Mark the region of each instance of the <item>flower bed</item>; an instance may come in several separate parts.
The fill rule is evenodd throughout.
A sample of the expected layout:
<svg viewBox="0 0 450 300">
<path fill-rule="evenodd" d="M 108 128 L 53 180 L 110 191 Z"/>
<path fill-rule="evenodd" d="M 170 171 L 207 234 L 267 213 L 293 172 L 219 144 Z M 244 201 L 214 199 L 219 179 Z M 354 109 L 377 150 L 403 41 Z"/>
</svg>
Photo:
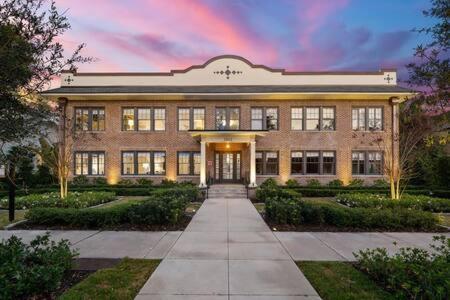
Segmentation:
<svg viewBox="0 0 450 300">
<path fill-rule="evenodd" d="M 336 201 L 349 207 L 372 208 L 382 209 L 387 208 L 403 208 L 436 212 L 450 212 L 450 199 L 433 198 L 428 196 L 404 194 L 400 200 L 393 200 L 384 195 L 377 194 L 355 193 L 346 193 L 344 194 L 340 194 L 336 196 Z"/>
<path fill-rule="evenodd" d="M 94 192 L 91 191 L 87 192 L 70 192 L 66 198 L 62 199 L 60 198 L 59 193 L 54 192 L 42 194 L 33 194 L 25 196 L 17 197 L 15 201 L 15 205 L 17 209 L 28 209 L 40 207 L 76 208 L 86 208 L 115 200 L 115 194 L 111 192 Z M 0 208 L 8 208 L 8 198 L 4 198 L 0 200 Z"/>
</svg>

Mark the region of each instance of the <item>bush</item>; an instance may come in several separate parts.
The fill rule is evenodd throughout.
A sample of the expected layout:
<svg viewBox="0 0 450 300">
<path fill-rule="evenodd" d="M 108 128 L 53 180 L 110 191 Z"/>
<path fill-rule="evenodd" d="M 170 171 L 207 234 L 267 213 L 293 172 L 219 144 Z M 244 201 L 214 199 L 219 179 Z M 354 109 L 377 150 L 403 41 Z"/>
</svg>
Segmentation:
<svg viewBox="0 0 450 300">
<path fill-rule="evenodd" d="M 296 187 L 300 186 L 297 180 L 293 179 L 288 179 L 290 180 L 287 180 L 285 184 L 287 188 L 288 187 L 289 188 Z"/>
<path fill-rule="evenodd" d="M 71 251 L 67 240 L 63 240 L 57 243 L 50 240 L 49 233 L 42 236 L 37 236 L 28 246 L 17 237 L 13 236 L 7 240 L 0 243 L 0 299 L 22 299 L 35 298 L 35 296 L 47 296 L 58 288 L 66 272 L 70 270 L 72 266 L 72 259 L 76 256 L 75 252 Z"/>
<path fill-rule="evenodd" d="M 417 248 L 401 248 L 399 252 L 393 256 L 389 256 L 388 251 L 384 248 L 379 248 L 372 250 L 359 251 L 355 256 L 358 261 L 358 268 L 367 274 L 380 285 L 392 292 L 397 299 L 449 299 L 450 295 L 449 283 L 450 273 L 450 238 L 442 237 L 434 237 L 434 241 L 440 241 L 441 245 L 431 245 L 433 252 L 431 253 L 425 250 Z"/>
<path fill-rule="evenodd" d="M 161 186 L 164 187 L 168 188 L 173 187 L 177 185 L 177 182 L 176 181 L 165 178 L 161 181 Z"/>
<path fill-rule="evenodd" d="M 89 183 L 89 182 L 88 178 L 84 175 L 78 175 L 80 176 L 75 176 L 72 180 L 72 184 L 75 185 L 83 186 L 84 185 L 88 185 Z"/>
<path fill-rule="evenodd" d="M 383 188 L 387 188 L 389 187 L 389 183 L 384 179 L 378 179 L 376 180 L 375 180 L 372 186 L 373 187 Z"/>
<path fill-rule="evenodd" d="M 273 178 L 269 178 L 267 179 L 263 182 L 261 183 L 259 187 L 263 189 L 266 188 L 273 188 L 278 187 L 278 185 L 277 181 Z"/>
<path fill-rule="evenodd" d="M 102 177 L 95 177 L 93 180 L 93 184 L 95 185 L 99 185 L 103 186 L 107 185 L 107 181 L 106 178 Z"/>
<path fill-rule="evenodd" d="M 298 224 L 302 221 L 301 214 L 300 197 L 298 194 L 294 194 L 293 191 L 287 190 L 279 190 L 279 192 L 271 195 L 266 198 L 265 203 L 265 209 L 266 217 L 273 222 L 277 224 Z"/>
<path fill-rule="evenodd" d="M 422 210 L 436 212 L 450 212 L 450 200 L 448 199 L 435 198 L 427 196 L 403 194 L 401 200 L 393 200 L 385 195 L 361 193 L 347 193 L 343 194 L 336 195 L 336 201 L 350 207 L 379 208 L 406 208 L 418 210 Z"/>
<path fill-rule="evenodd" d="M 353 179 L 349 182 L 348 186 L 351 187 L 360 187 L 364 186 L 364 180 L 362 179 Z"/>
<path fill-rule="evenodd" d="M 140 178 L 137 180 L 137 184 L 142 185 L 152 186 L 153 185 L 153 181 L 150 179 L 144 178 Z"/>
<path fill-rule="evenodd" d="M 306 186 L 311 187 L 320 187 L 321 185 L 320 181 L 316 179 L 308 179 L 306 185 Z"/>
<path fill-rule="evenodd" d="M 129 186 L 134 185 L 134 182 L 130 179 L 122 179 L 117 183 L 120 185 Z"/>
<path fill-rule="evenodd" d="M 338 179 L 337 179 L 330 181 L 327 185 L 330 187 L 342 187 L 343 185 L 343 181 Z"/>
<path fill-rule="evenodd" d="M 43 194 L 33 194 L 16 198 L 16 207 L 19 209 L 28 209 L 38 207 L 49 207 L 72 208 L 84 208 L 97 205 L 115 200 L 115 194 L 111 192 L 90 192 L 70 192 L 65 199 L 61 199 L 59 193 L 54 192 Z M 8 198 L 4 198 L 0 200 L 0 208 L 8 208 Z"/>
</svg>

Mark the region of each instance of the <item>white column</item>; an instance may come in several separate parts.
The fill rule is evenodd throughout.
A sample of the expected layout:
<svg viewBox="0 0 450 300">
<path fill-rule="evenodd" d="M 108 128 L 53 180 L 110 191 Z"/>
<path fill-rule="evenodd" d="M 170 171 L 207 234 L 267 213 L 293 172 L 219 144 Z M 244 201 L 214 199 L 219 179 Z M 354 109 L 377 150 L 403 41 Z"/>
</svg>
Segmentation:
<svg viewBox="0 0 450 300">
<path fill-rule="evenodd" d="M 206 143 L 205 141 L 201 141 L 201 151 L 200 170 L 200 182 L 199 187 L 205 187 L 207 186 L 206 181 Z"/>
<path fill-rule="evenodd" d="M 256 156 L 255 151 L 256 147 L 255 146 L 256 142 L 255 141 L 251 141 L 250 144 L 250 182 L 249 186 L 251 187 L 255 187 L 257 186 L 256 181 Z"/>
</svg>

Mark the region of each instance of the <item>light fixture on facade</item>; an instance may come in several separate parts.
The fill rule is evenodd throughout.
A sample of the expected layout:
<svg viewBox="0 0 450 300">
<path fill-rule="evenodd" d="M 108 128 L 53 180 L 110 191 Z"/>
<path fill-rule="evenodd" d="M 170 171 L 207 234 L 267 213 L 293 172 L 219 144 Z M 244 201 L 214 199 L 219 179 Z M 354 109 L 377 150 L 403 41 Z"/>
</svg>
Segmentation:
<svg viewBox="0 0 450 300">
<path fill-rule="evenodd" d="M 227 150 L 228 149 L 230 148 L 230 144 L 228 142 L 226 145 Z"/>
</svg>

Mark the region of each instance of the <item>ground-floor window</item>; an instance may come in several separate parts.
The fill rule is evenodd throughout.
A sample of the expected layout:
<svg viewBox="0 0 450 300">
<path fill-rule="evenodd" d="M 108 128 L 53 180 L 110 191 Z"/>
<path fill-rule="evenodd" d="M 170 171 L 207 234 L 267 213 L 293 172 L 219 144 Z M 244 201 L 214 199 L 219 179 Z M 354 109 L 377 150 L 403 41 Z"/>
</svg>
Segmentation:
<svg viewBox="0 0 450 300">
<path fill-rule="evenodd" d="M 200 173 L 200 152 L 178 152 L 178 159 L 177 157 L 178 164 L 177 169 L 178 167 L 178 175 L 199 175 Z"/>
<path fill-rule="evenodd" d="M 122 175 L 164 175 L 165 173 L 166 153 L 161 151 L 122 151 Z"/>
<path fill-rule="evenodd" d="M 105 152 L 90 152 L 76 152 L 74 161 L 75 165 L 74 171 L 75 175 L 105 175 Z"/>
<path fill-rule="evenodd" d="M 382 152 L 378 151 L 352 151 L 352 175 L 380 175 L 383 173 L 382 162 L 383 157 Z"/>
<path fill-rule="evenodd" d="M 336 172 L 336 162 L 335 151 L 291 151 L 291 174 L 305 174 L 328 175 L 334 175 Z"/>
<path fill-rule="evenodd" d="M 278 175 L 279 165 L 278 152 L 276 151 L 256 151 L 255 156 L 256 154 L 256 174 L 263 175 Z"/>
</svg>

